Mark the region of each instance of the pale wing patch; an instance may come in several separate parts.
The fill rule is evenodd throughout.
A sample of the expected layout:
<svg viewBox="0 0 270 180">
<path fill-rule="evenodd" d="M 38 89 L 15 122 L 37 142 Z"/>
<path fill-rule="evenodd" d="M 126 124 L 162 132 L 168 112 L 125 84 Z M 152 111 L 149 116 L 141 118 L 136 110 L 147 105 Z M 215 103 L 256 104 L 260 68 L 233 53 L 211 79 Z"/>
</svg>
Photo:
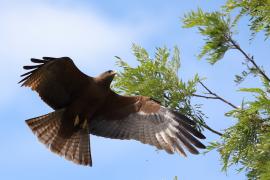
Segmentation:
<svg viewBox="0 0 270 180">
<path fill-rule="evenodd" d="M 183 115 L 178 117 L 177 114 L 161 106 L 159 110 L 155 113 L 148 113 L 140 111 L 136 113 L 133 113 L 126 117 L 122 119 L 116 120 L 111 120 L 107 118 L 101 116 L 93 120 L 89 126 L 90 132 L 95 135 L 111 138 L 120 139 L 134 139 L 139 141 L 143 143 L 153 145 L 159 149 L 163 149 L 167 152 L 171 154 L 177 152 L 181 155 L 186 156 L 183 147 L 184 147 L 189 151 L 194 154 L 198 154 L 198 151 L 192 146 L 194 145 L 200 148 L 204 148 L 204 145 L 198 141 L 194 136 L 193 138 L 194 133 L 203 137 L 203 135 L 193 128 L 190 124 L 194 123 L 185 116 L 183 120 Z"/>
</svg>

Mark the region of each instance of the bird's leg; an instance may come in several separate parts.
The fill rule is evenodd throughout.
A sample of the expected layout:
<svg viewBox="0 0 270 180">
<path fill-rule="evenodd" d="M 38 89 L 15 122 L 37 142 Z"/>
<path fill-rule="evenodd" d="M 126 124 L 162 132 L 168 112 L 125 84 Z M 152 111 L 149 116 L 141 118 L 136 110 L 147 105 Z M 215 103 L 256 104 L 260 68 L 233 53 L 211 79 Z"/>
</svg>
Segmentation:
<svg viewBox="0 0 270 180">
<path fill-rule="evenodd" d="M 82 126 L 83 129 L 87 129 L 88 123 L 87 118 L 85 118 L 83 123 Z"/>
<path fill-rule="evenodd" d="M 76 115 L 74 122 L 74 127 L 78 125 L 79 123 L 80 125 L 83 129 L 86 129 L 87 128 L 87 124 L 88 124 L 87 118 L 85 118 L 83 122 L 80 122 L 80 119 L 78 115 Z"/>
<path fill-rule="evenodd" d="M 78 125 L 80 121 L 80 120 L 78 115 L 77 114 L 74 122 L 74 126 Z"/>
</svg>

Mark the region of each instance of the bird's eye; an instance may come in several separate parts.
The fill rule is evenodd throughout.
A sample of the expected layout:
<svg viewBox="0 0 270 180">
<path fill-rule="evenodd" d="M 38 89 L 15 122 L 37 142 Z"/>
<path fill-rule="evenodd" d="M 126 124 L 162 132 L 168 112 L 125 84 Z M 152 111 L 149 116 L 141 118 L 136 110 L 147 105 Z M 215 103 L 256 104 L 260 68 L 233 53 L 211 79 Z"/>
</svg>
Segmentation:
<svg viewBox="0 0 270 180">
<path fill-rule="evenodd" d="M 114 71 L 110 70 L 106 72 L 111 73 Z"/>
</svg>

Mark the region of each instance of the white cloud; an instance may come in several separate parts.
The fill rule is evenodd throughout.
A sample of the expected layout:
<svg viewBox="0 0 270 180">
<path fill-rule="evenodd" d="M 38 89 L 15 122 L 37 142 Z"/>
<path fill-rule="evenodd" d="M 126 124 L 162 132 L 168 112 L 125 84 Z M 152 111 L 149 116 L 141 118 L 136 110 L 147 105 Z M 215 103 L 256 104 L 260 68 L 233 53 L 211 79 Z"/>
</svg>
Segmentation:
<svg viewBox="0 0 270 180">
<path fill-rule="evenodd" d="M 118 24 L 114 22 L 110 22 L 100 15 L 91 10 L 87 11 L 76 8 L 75 10 L 68 9 L 51 6 L 43 3 L 37 4 L 32 5 L 30 4 L 14 7 L 3 11 L 1 15 L 3 19 L 1 23 L 1 35 L 4 40 L 3 45 L 5 44 L 5 49 L 14 55 L 14 53 L 21 55 L 42 55 L 46 54 L 59 55 L 67 54 L 74 55 L 78 55 L 87 54 L 97 56 L 101 53 L 123 48 L 128 43 L 132 42 L 136 37 L 141 36 L 145 28 L 144 24 L 135 24 L 135 26 L 139 26 L 139 28 L 133 27 L 129 24 Z"/>
<path fill-rule="evenodd" d="M 30 57 L 55 56 L 69 56 L 75 59 L 77 65 L 84 71 L 89 71 L 90 75 L 95 75 L 113 66 L 114 64 L 114 55 L 127 56 L 127 52 L 129 55 L 132 42 L 140 42 L 157 27 L 152 23 L 146 21 L 142 22 L 125 22 L 119 23 L 111 21 L 89 8 L 69 8 L 55 5 L 42 1 L 19 1 L 7 2 L 1 4 L 0 13 L 1 18 L 0 25 L 0 55 L 1 53 L 0 68 L 1 73 L 0 80 L 1 84 L 6 84 L 1 89 L 0 97 L 1 101 L 0 103 L 3 104 L 15 95 L 15 91 L 18 89 L 16 83 L 19 79 L 19 74 L 23 72 L 21 66 L 29 62 Z"/>
</svg>

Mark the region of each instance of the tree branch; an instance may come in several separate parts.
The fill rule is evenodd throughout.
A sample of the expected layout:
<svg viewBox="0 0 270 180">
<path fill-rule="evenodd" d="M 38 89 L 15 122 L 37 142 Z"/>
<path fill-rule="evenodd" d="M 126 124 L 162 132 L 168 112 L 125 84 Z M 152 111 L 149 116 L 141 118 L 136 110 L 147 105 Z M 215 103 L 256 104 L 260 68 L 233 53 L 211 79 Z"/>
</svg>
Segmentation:
<svg viewBox="0 0 270 180">
<path fill-rule="evenodd" d="M 270 82 L 270 79 L 259 66 L 258 66 L 254 60 L 253 56 L 250 57 L 238 44 L 237 42 L 230 38 L 229 39 L 230 43 L 231 42 L 235 49 L 236 49 L 242 53 L 248 61 L 252 63 L 253 65 L 264 78 L 269 82 Z"/>
<path fill-rule="evenodd" d="M 213 133 L 218 135 L 220 136 L 224 135 L 223 134 L 213 129 L 207 125 L 203 123 L 199 122 L 201 121 L 195 121 L 202 126 L 206 129 L 207 129 Z"/>
<path fill-rule="evenodd" d="M 195 119 L 193 120 L 195 121 L 203 127 L 208 130 L 215 134 L 219 135 L 220 136 L 224 135 L 223 134 L 213 129 L 209 126 L 204 123 L 201 122 Z M 215 97 L 210 97 L 198 95 L 193 95 L 195 96 L 209 98 L 214 99 L 218 99 Z M 163 95 L 165 99 L 168 99 L 166 100 L 170 101 L 170 97 L 164 93 Z M 179 105 L 178 108 L 179 109 L 180 109 Z"/>
<path fill-rule="evenodd" d="M 196 94 L 192 94 L 192 96 L 199 97 L 207 99 L 219 99 L 217 97 L 209 96 L 200 95 Z"/>
<path fill-rule="evenodd" d="M 235 109 L 237 109 L 239 108 L 228 101 L 221 97 L 215 93 L 213 92 L 200 81 L 199 82 L 204 89 L 208 92 L 208 94 L 212 95 L 213 96 L 209 96 L 197 95 L 196 94 L 193 96 L 205 98 L 208 99 L 217 99 L 222 101 Z"/>
</svg>

